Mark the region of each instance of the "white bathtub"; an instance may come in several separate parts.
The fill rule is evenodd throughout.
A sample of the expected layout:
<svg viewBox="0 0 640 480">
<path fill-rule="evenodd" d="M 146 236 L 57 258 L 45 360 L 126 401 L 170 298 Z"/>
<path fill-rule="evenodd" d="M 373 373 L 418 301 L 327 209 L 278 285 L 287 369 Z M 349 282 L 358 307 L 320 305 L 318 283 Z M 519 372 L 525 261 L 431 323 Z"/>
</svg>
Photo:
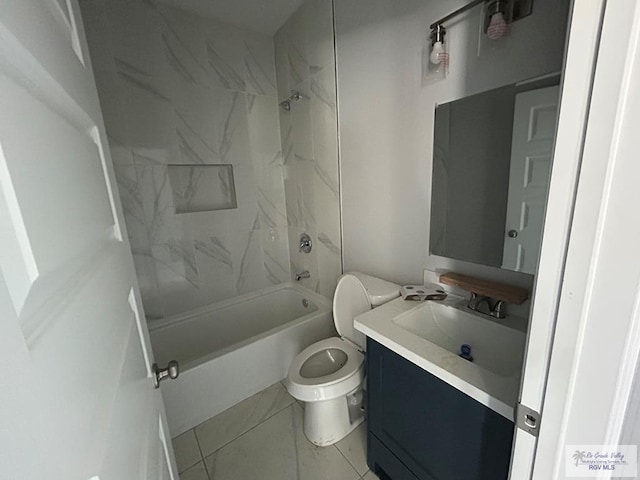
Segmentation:
<svg viewBox="0 0 640 480">
<path fill-rule="evenodd" d="M 332 319 L 330 300 L 296 284 L 287 283 L 217 303 L 187 313 L 150 323 L 151 340 L 156 361 L 162 367 L 175 358 L 181 365 L 179 379 L 163 381 L 161 387 L 172 438 L 180 434 L 287 376 L 289 366 L 298 353 L 316 341 L 336 335 Z"/>
</svg>

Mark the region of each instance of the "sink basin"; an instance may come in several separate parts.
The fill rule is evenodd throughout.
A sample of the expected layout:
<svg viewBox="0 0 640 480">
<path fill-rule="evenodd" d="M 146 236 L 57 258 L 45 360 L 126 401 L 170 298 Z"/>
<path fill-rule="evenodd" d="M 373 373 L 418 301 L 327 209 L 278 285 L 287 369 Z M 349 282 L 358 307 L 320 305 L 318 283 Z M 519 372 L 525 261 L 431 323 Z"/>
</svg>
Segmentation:
<svg viewBox="0 0 640 480">
<path fill-rule="evenodd" d="M 471 355 L 475 364 L 500 376 L 512 376 L 520 374 L 525 341 L 524 333 L 497 323 L 490 319 L 484 319 L 473 314 L 462 311 L 453 307 L 433 302 L 427 302 L 395 318 L 391 321 L 402 328 L 456 355 L 460 353 L 461 344 L 467 344 L 471 346 Z"/>
<path fill-rule="evenodd" d="M 417 303 L 399 298 L 356 317 L 354 323 L 356 329 L 399 355 L 505 417 L 513 421 L 514 407 L 517 402 L 526 337 L 526 320 L 515 317 L 499 320 L 467 310 L 465 299 L 451 295 L 442 302 L 427 301 Z M 459 356 L 463 344 L 471 345 L 472 362 Z"/>
</svg>

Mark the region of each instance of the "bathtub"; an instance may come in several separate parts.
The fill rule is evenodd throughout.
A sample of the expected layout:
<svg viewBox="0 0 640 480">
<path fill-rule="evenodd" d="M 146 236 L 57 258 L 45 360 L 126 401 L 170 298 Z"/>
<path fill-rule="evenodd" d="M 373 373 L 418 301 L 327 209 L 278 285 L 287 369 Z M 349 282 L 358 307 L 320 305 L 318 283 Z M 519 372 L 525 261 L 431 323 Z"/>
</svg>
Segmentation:
<svg viewBox="0 0 640 480">
<path fill-rule="evenodd" d="M 287 283 L 241 296 L 158 321 L 152 322 L 149 326 L 151 341 L 157 364 L 163 367 L 172 359 L 180 363 L 180 374 L 177 379 L 163 381 L 161 388 L 172 438 L 286 377 L 291 363 L 298 353 L 316 341 L 336 335 L 332 319 L 330 300 L 297 284 Z"/>
</svg>

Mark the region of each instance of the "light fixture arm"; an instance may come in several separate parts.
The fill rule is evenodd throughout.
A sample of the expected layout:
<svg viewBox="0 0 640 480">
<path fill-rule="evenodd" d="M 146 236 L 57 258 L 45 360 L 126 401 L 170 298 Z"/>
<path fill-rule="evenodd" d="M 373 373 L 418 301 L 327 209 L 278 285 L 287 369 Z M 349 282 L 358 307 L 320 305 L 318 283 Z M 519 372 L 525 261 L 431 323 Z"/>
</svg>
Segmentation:
<svg viewBox="0 0 640 480">
<path fill-rule="evenodd" d="M 455 17 L 481 4 L 485 3 L 486 0 L 475 0 L 463 6 L 458 9 L 435 22 L 430 25 L 430 29 L 432 30 Z"/>
<path fill-rule="evenodd" d="M 507 18 L 507 22 L 510 23 L 524 18 L 532 13 L 532 8 L 533 0 L 474 0 L 434 22 L 429 26 L 432 31 L 437 27 L 441 26 L 448 21 L 477 6 L 481 4 L 488 3 L 490 9 L 494 14 L 497 10 L 503 12 Z"/>
</svg>

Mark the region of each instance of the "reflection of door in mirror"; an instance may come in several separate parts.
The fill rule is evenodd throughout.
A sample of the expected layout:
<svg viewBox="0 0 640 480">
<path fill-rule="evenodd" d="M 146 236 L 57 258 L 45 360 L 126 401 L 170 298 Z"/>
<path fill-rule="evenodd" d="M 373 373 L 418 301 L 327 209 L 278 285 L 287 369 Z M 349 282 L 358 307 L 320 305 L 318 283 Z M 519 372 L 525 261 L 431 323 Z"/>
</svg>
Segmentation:
<svg viewBox="0 0 640 480">
<path fill-rule="evenodd" d="M 513 270 L 531 274 L 535 274 L 539 253 L 542 228 L 553 150 L 559 94 L 559 86 L 554 86 L 516 94 L 512 139 L 511 160 L 502 268 Z"/>
</svg>

